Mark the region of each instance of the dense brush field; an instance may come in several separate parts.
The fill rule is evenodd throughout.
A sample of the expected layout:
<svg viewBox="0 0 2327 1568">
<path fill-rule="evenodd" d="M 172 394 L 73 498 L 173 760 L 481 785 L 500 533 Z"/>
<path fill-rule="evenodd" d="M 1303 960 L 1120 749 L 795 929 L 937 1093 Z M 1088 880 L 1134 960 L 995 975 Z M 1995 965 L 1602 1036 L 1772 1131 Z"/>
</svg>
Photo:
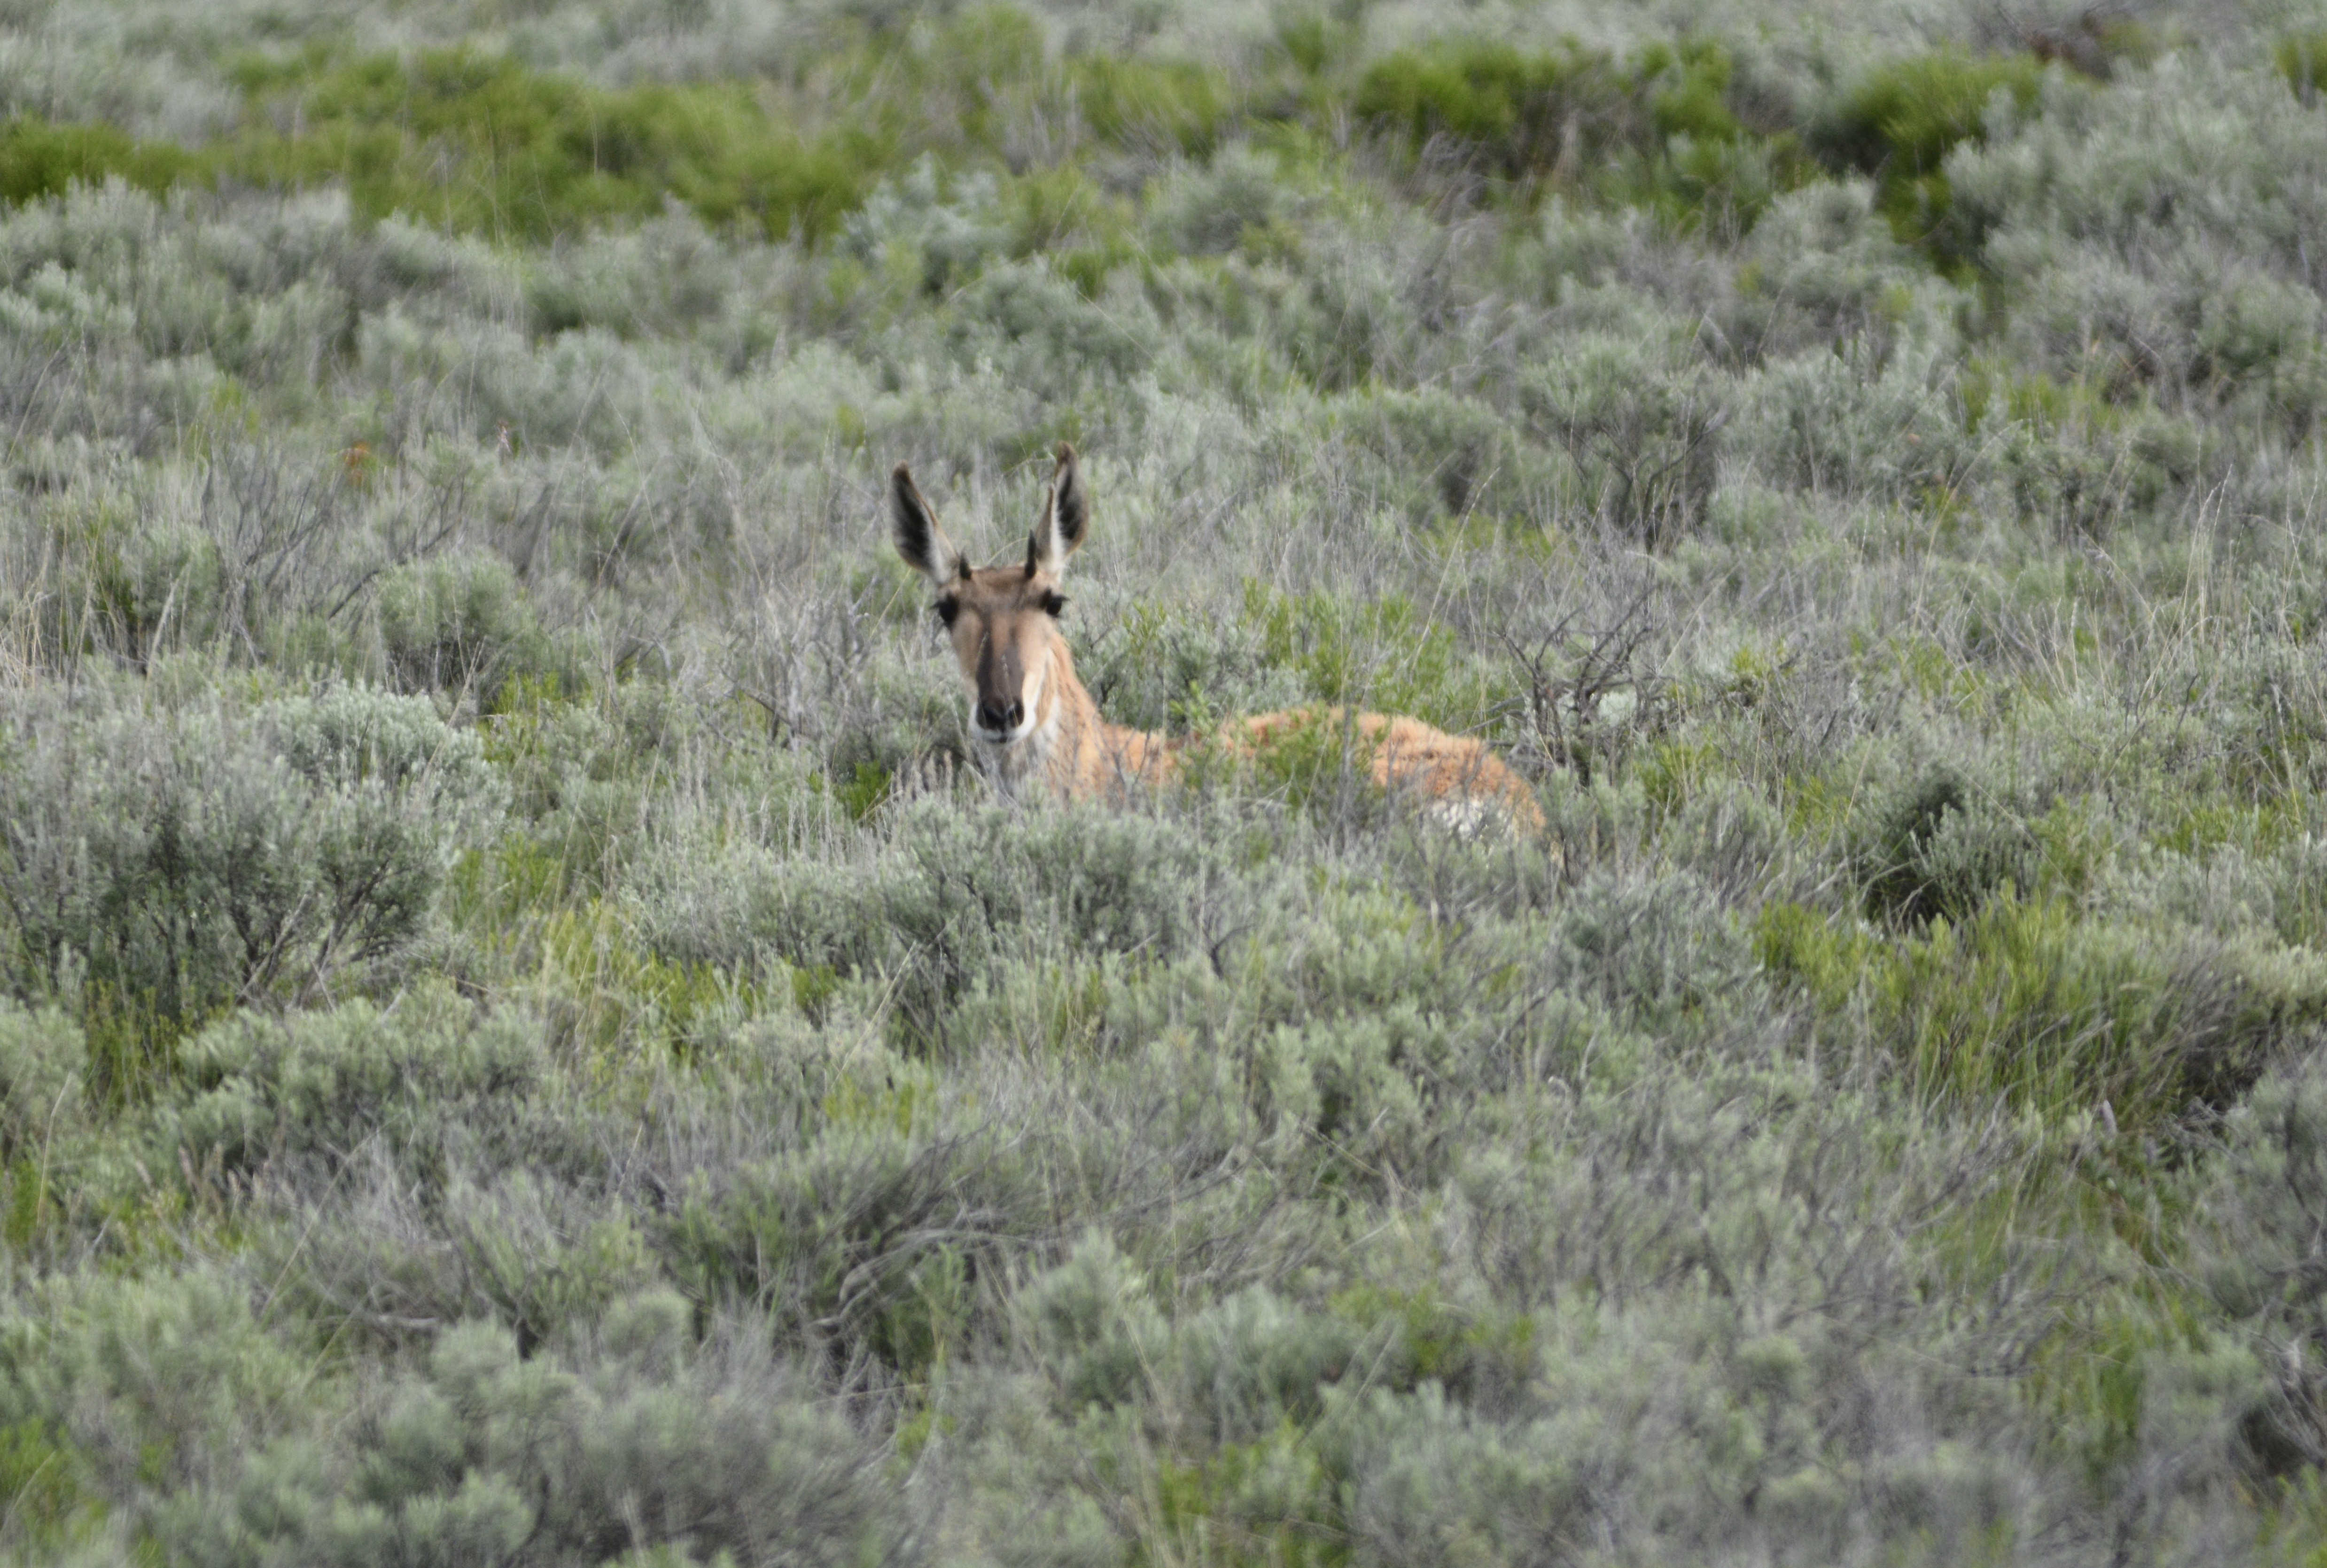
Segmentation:
<svg viewBox="0 0 2327 1568">
<path fill-rule="evenodd" d="M 2255 7 L 1762 6 L 1121 0 L 918 10 L 885 0 L 12 0 L 0 50 L 0 1561 L 229 1565 L 2321 1563 L 2327 1534 L 2327 13 Z M 1011 808 L 968 769 L 959 680 L 883 512 L 900 458 L 979 559 L 1021 551 L 1061 439 L 1080 448 L 1095 509 L 1065 627 L 1109 718 L 1182 734 L 1300 703 L 1363 704 L 1491 739 L 1540 793 L 1542 839 L 1438 829 L 1334 745 L 1203 775 L 1123 805 Z"/>
</svg>

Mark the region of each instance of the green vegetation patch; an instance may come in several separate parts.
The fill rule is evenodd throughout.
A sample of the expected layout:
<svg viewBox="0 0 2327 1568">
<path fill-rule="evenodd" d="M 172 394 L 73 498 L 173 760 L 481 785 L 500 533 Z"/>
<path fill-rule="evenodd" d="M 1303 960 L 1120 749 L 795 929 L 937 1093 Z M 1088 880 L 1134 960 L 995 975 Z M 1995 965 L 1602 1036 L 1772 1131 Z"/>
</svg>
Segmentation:
<svg viewBox="0 0 2327 1568">
<path fill-rule="evenodd" d="M 470 46 L 351 57 L 323 51 L 244 61 L 234 74 L 247 105 L 236 132 L 200 151 L 133 139 L 106 124 L 58 126 L 23 117 L 0 128 L 0 195 L 17 202 L 117 177 L 147 191 L 223 180 L 279 190 L 342 184 L 360 218 L 376 220 L 398 211 L 453 230 L 535 241 L 605 223 L 652 217 L 676 201 L 715 227 L 741 223 L 772 236 L 825 237 L 886 176 L 929 152 L 951 160 L 1001 161 L 1009 116 L 1019 111 L 1078 124 L 1098 145 L 1152 154 L 1206 154 L 1242 108 L 1224 75 L 1201 64 L 1090 56 L 1049 61 L 1033 19 L 1003 6 L 967 13 L 939 27 L 871 36 L 810 53 L 792 79 L 747 79 L 606 87 Z"/>
<path fill-rule="evenodd" d="M 1350 104 L 1357 117 L 1419 154 L 1435 140 L 1449 140 L 1508 181 L 1601 192 L 1623 203 L 1664 209 L 1685 219 L 1726 206 L 1746 226 L 1772 196 L 1806 173 L 1794 135 L 1751 132 L 1731 100 L 1734 64 L 1727 50 L 1711 39 L 1686 38 L 1646 47 L 1628 61 L 1566 39 L 1551 49 L 1532 51 L 1486 41 L 1453 41 L 1390 54 L 1371 64 L 1356 88 Z"/>
<path fill-rule="evenodd" d="M 1872 174 L 1878 182 L 1879 205 L 1902 241 L 1924 247 L 1945 264 L 1970 261 L 1978 240 L 1956 223 L 1952 191 L 1944 170 L 1945 158 L 1958 145 L 1985 139 L 1988 109 L 2001 92 L 2024 113 L 2035 107 L 2044 66 L 2033 54 L 1978 55 L 1950 47 L 1876 66 L 1848 90 L 1813 133 L 1813 145 L 1830 163 Z"/>
<path fill-rule="evenodd" d="M 1507 44 L 1458 41 L 1393 54 L 1373 63 L 1359 86 L 1353 106 L 1360 116 L 1384 130 L 1399 134 L 1417 151 L 1433 137 L 1446 135 L 1472 145 L 1508 178 L 1580 165 L 1593 154 L 1639 134 L 1639 103 L 1614 59 L 1570 41 L 1552 51 L 1525 51 Z"/>
<path fill-rule="evenodd" d="M 1462 658 L 1451 631 L 1423 616 L 1410 599 L 1392 593 L 1361 605 L 1325 593 L 1283 593 L 1254 581 L 1246 586 L 1245 619 L 1259 634 L 1263 661 L 1297 673 L 1310 695 L 1322 702 L 1413 715 L 1453 730 L 1471 729 L 1484 722 L 1494 704 L 1485 684 Z"/>
<path fill-rule="evenodd" d="M 400 210 L 457 229 L 538 238 L 610 219 L 650 216 L 675 198 L 715 225 L 744 220 L 771 233 L 824 234 L 861 199 L 893 151 L 880 126 L 807 134 L 749 82 L 651 84 L 610 89 L 470 50 L 425 51 L 407 61 L 379 55 L 314 69 L 248 70 L 243 79 L 253 107 L 244 130 L 210 154 L 215 164 L 240 179 L 285 189 L 342 182 L 360 214 L 375 219 Z"/>
<path fill-rule="evenodd" d="M 2254 1080 L 2276 1046 L 2327 1017 L 2327 975 L 2314 957 L 2252 941 L 2230 943 L 2120 921 L 2086 919 L 2064 901 L 2023 899 L 2009 891 L 1955 922 L 1936 917 L 1926 932 L 1893 941 L 1792 903 L 1770 904 L 1755 919 L 1756 951 L 1768 971 L 1799 988 L 1826 1017 L 1861 1021 L 1925 1095 L 1977 1103 L 1995 1097 L 2057 1121 L 2107 1106 L 2113 1123 L 2149 1127 L 2184 1111 L 2192 1101 L 2225 1106 Z"/>
<path fill-rule="evenodd" d="M 12 205 L 63 193 L 71 184 L 97 184 L 116 177 L 134 187 L 158 193 L 182 182 L 198 182 L 206 176 L 201 157 L 171 143 L 136 140 L 107 124 L 55 125 L 38 116 L 20 116 L 0 126 L 0 197 Z"/>
<path fill-rule="evenodd" d="M 2309 31 L 2283 37 L 2274 45 L 2272 54 L 2278 70 L 2299 98 L 2306 103 L 2315 103 L 2322 89 L 2327 89 L 2327 31 Z"/>
</svg>

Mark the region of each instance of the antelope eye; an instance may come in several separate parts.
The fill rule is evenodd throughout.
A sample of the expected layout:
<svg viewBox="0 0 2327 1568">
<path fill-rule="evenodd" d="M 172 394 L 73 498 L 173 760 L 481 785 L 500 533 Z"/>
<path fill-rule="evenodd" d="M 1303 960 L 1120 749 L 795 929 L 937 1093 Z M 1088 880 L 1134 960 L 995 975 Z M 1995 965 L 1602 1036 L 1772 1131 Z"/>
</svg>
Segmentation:
<svg viewBox="0 0 2327 1568">
<path fill-rule="evenodd" d="M 950 597 L 939 600 L 934 606 L 935 612 L 945 626 L 950 628 L 955 624 L 959 610 L 958 601 Z"/>
<path fill-rule="evenodd" d="M 1066 597 L 1055 592 L 1046 593 L 1042 602 L 1042 608 L 1054 619 L 1061 615 L 1067 602 Z"/>
</svg>

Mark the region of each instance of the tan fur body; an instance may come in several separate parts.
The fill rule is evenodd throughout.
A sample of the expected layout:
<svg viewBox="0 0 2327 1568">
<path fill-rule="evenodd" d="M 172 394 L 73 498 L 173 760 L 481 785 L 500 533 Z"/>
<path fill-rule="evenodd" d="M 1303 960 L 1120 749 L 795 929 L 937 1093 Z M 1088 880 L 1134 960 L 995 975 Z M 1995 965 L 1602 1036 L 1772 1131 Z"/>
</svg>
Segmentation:
<svg viewBox="0 0 2327 1568">
<path fill-rule="evenodd" d="M 1107 723 L 1078 677 L 1057 618 L 1065 601 L 1057 590 L 1066 558 L 1082 542 L 1088 516 L 1071 449 L 1061 448 L 1059 471 L 1023 566 L 970 569 L 946 538 L 902 463 L 896 471 L 894 498 L 899 551 L 934 582 L 965 680 L 972 689 L 971 747 L 982 770 L 1008 798 L 1120 798 L 1135 786 L 1156 787 L 1176 775 L 1188 753 L 1214 747 L 1231 759 L 1248 760 L 1322 725 L 1366 762 L 1377 786 L 1418 798 L 1434 816 L 1464 830 L 1494 824 L 1540 833 L 1543 812 L 1524 780 L 1480 741 L 1447 733 L 1412 717 L 1323 708 L 1291 710 L 1231 722 L 1210 736 L 1173 739 Z"/>
</svg>

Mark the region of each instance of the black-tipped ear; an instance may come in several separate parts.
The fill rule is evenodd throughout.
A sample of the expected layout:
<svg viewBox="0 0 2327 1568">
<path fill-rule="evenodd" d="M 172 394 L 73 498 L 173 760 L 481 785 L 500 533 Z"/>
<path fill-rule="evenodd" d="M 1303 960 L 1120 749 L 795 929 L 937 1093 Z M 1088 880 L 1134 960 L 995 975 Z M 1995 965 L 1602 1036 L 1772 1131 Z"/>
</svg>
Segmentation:
<svg viewBox="0 0 2327 1568">
<path fill-rule="evenodd" d="M 1089 509 L 1075 453 L 1070 445 L 1063 443 L 1059 447 L 1058 464 L 1042 518 L 1029 543 L 1029 574 L 1038 566 L 1054 576 L 1062 575 L 1067 558 L 1081 546 L 1088 532 Z"/>
<path fill-rule="evenodd" d="M 961 574 L 967 564 L 945 536 L 932 510 L 915 485 L 907 464 L 901 461 L 892 471 L 892 504 L 893 533 L 898 552 L 907 563 L 941 585 Z"/>
<path fill-rule="evenodd" d="M 1054 522 L 1069 553 L 1081 546 L 1089 527 L 1089 511 L 1085 488 L 1080 479 L 1077 456 L 1071 445 L 1061 442 L 1058 453 L 1058 465 L 1053 486 Z"/>
</svg>

